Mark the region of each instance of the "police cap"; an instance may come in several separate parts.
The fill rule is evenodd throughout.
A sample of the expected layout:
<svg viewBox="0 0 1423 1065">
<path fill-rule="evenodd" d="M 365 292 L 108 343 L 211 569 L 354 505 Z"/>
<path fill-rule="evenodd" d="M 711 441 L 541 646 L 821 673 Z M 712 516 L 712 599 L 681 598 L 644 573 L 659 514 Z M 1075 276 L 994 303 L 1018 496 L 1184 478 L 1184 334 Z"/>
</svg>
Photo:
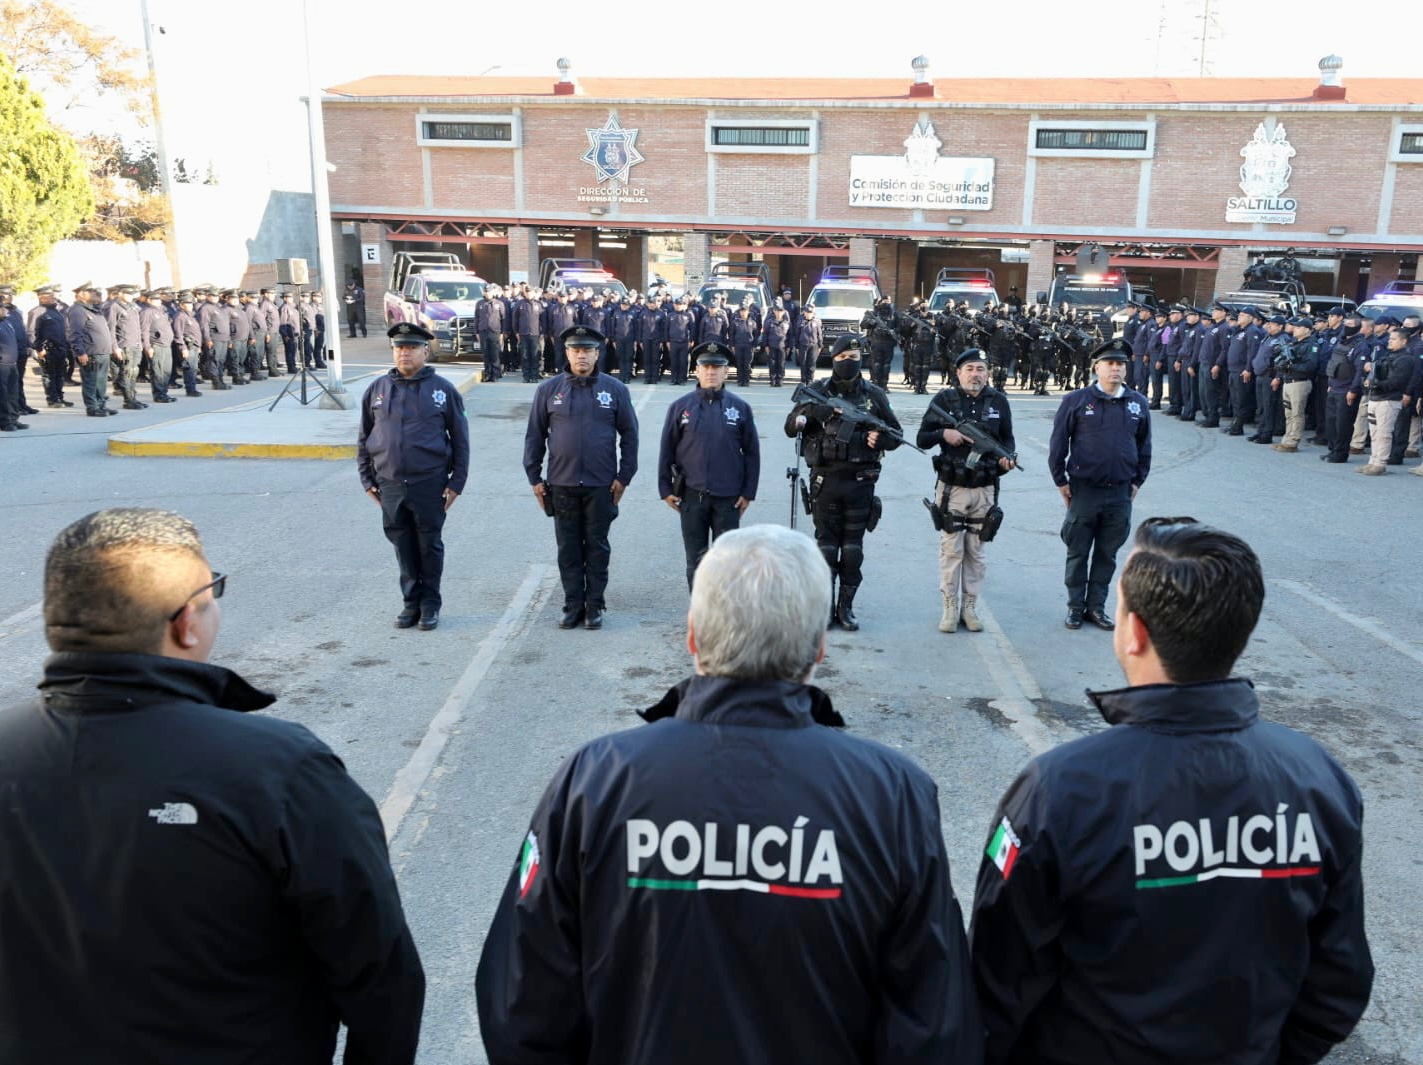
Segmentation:
<svg viewBox="0 0 1423 1065">
<path fill-rule="evenodd" d="M 729 365 L 731 350 L 725 345 L 716 341 L 709 341 L 697 345 L 691 353 L 697 365 L 722 366 Z"/>
<path fill-rule="evenodd" d="M 1092 363 L 1100 361 L 1114 361 L 1126 363 L 1131 360 L 1131 352 L 1129 347 L 1122 338 L 1117 338 L 1098 346 L 1092 353 L 1090 358 Z"/>
<path fill-rule="evenodd" d="M 1325 312 L 1327 317 L 1347 317 L 1354 312 L 1347 310 L 1341 305 L 1332 308 Z"/>
<path fill-rule="evenodd" d="M 1201 316 L 1205 314 L 1204 310 L 1197 306 L 1192 305 L 1185 307 L 1184 312 L 1187 315 Z"/>
<path fill-rule="evenodd" d="M 597 348 L 605 339 L 604 335 L 594 327 L 583 325 L 575 325 L 565 329 L 558 338 L 563 341 L 565 347 L 584 348 Z"/>
<path fill-rule="evenodd" d="M 1217 300 L 1212 303 L 1210 308 L 1212 311 L 1217 310 L 1221 310 L 1230 313 L 1230 308 L 1224 305 L 1224 304 Z"/>
<path fill-rule="evenodd" d="M 1187 313 L 1189 310 L 1189 306 L 1178 303 L 1176 304 L 1172 304 L 1169 308 L 1169 313 Z"/>
<path fill-rule="evenodd" d="M 1400 320 L 1390 315 L 1383 315 L 1375 320 L 1375 325 L 1388 328 L 1398 327 L 1402 324 Z"/>
<path fill-rule="evenodd" d="M 15 288 L 13 284 L 0 284 L 0 295 L 6 295 L 13 296 L 15 292 Z"/>
<path fill-rule="evenodd" d="M 1288 324 L 1288 320 L 1284 315 L 1276 314 L 1265 318 L 1266 324 L 1274 324 L 1283 326 Z"/>
<path fill-rule="evenodd" d="M 1300 327 L 1313 328 L 1314 320 L 1310 315 L 1298 315 L 1288 320 L 1287 324 L 1292 327 Z"/>
<path fill-rule="evenodd" d="M 407 322 L 399 322 L 389 328 L 386 335 L 391 339 L 392 346 L 404 346 L 427 345 L 433 338 L 433 334 L 418 324 Z"/>
<path fill-rule="evenodd" d="M 831 351 L 832 358 L 843 353 L 849 352 L 858 355 L 862 350 L 861 339 L 856 335 L 846 335 L 837 340 Z"/>
<path fill-rule="evenodd" d="M 86 281 L 77 285 L 73 290 L 74 294 L 92 291 L 99 292 L 99 288 L 91 281 Z"/>
<path fill-rule="evenodd" d="M 187 290 L 183 290 L 177 294 L 177 302 L 182 303 L 189 303 L 194 302 L 194 292 Z"/>
<path fill-rule="evenodd" d="M 985 354 L 980 348 L 972 347 L 964 350 L 954 359 L 954 365 L 956 369 L 970 362 L 979 362 L 987 364 L 987 359 Z"/>
<path fill-rule="evenodd" d="M 36 288 L 33 292 L 37 295 L 43 295 L 48 294 L 52 295 L 57 294 L 60 290 L 59 285 L 53 283 L 49 283 Z"/>
</svg>

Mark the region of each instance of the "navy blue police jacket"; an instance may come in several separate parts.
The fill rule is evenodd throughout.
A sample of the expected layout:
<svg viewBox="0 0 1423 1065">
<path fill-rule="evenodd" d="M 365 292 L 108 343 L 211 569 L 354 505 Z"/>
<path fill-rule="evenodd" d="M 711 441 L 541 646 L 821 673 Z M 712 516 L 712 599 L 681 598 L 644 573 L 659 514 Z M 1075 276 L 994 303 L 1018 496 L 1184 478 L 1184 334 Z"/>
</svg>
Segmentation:
<svg viewBox="0 0 1423 1065">
<path fill-rule="evenodd" d="M 971 933 L 975 978 L 986 1031 L 988 1065 L 1180 1065 L 1314 1065 L 1351 1031 L 1369 1001 L 1374 970 L 1365 934 L 1361 870 L 1362 795 L 1342 767 L 1316 741 L 1281 725 L 1259 720 L 1257 696 L 1247 679 L 1157 685 L 1090 694 L 1111 729 L 1057 747 L 1029 762 L 998 804 L 977 882 Z"/>
<path fill-rule="evenodd" d="M 1127 484 L 1137 488 L 1145 482 L 1150 470 L 1152 450 L 1149 405 L 1145 395 L 1124 386 L 1116 398 L 1109 396 L 1095 383 L 1064 396 L 1055 416 L 1049 451 L 1049 468 L 1055 484 L 1061 487 L 1073 482 L 1103 487 Z"/>
<path fill-rule="evenodd" d="M 658 480 L 659 497 L 664 499 L 674 494 L 672 467 L 675 463 L 685 475 L 687 488 L 714 496 L 755 499 L 759 478 L 760 459 L 759 439 L 749 403 L 722 388 L 710 390 L 699 387 L 674 401 L 669 408 L 664 422 L 659 453 Z"/>
<path fill-rule="evenodd" d="M 447 487 L 458 494 L 464 491 L 469 469 L 469 431 L 462 396 L 454 385 L 427 365 L 408 379 L 394 369 L 373 383 L 364 393 L 358 447 L 358 468 L 362 484 L 367 490 L 383 481 L 414 482 L 443 477 Z"/>
<path fill-rule="evenodd" d="M 843 1065 L 872 1063 L 981 1065 L 983 1048 L 961 921 L 941 832 L 937 790 L 929 776 L 898 752 L 828 726 L 842 723 L 822 690 L 798 683 L 696 676 L 676 687 L 644 716 L 652 723 L 592 741 L 563 763 L 537 806 L 485 943 L 475 982 L 481 1031 L 491 1065 L 588 1061 L 624 1065 L 783 1065 L 788 1062 Z"/>
<path fill-rule="evenodd" d="M 540 383 L 534 394 L 525 436 L 524 465 L 530 486 L 542 480 L 545 454 L 548 460 L 547 482 L 558 487 L 609 487 L 615 480 L 627 488 L 636 472 L 638 461 L 638 423 L 627 386 L 615 377 L 595 371 L 585 379 L 566 371 Z"/>
</svg>

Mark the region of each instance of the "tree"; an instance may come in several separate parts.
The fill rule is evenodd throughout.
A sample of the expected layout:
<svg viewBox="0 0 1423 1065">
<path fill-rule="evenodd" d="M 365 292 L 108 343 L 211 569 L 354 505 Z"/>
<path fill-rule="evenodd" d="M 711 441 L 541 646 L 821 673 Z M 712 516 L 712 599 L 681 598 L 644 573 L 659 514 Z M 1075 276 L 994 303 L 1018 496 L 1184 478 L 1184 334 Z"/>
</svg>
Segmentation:
<svg viewBox="0 0 1423 1065">
<path fill-rule="evenodd" d="M 158 159 L 153 144 L 140 141 L 131 146 L 113 134 L 91 134 L 78 139 L 78 146 L 87 166 L 96 204 L 94 212 L 77 235 L 82 239 L 121 240 L 160 239 L 170 217 L 167 199 L 162 194 Z"/>
<path fill-rule="evenodd" d="M 6 149 L 0 153 L 0 278 L 22 285 L 41 281 L 54 243 L 74 233 L 95 206 L 86 172 L 73 138 L 48 122 L 43 102 L 5 57 L 0 56 L 0 129 L 5 130 Z"/>
<path fill-rule="evenodd" d="M 133 117 L 146 126 L 150 116 L 149 80 L 141 65 L 142 53 L 97 30 L 56 0 L 0 0 L 0 52 L 7 56 L 16 71 L 38 88 L 55 111 L 67 112 L 82 106 L 85 97 L 96 94 L 116 97 Z"/>
</svg>

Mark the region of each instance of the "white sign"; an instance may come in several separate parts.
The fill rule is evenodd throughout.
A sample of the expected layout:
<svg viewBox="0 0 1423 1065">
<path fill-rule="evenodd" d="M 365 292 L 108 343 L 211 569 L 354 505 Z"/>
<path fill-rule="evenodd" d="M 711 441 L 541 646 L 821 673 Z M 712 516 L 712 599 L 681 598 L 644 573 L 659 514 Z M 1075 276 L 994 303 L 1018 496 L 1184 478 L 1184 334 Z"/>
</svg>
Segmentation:
<svg viewBox="0 0 1423 1065">
<path fill-rule="evenodd" d="M 379 244 L 362 244 L 362 263 L 369 265 L 378 265 L 381 261 Z"/>
<path fill-rule="evenodd" d="M 995 159 L 989 158 L 943 157 L 938 154 L 942 144 L 929 121 L 919 122 L 904 142 L 905 152 L 903 156 L 851 156 L 849 207 L 923 208 L 941 210 L 989 210 L 992 206 Z"/>
<path fill-rule="evenodd" d="M 1238 153 L 1247 160 L 1240 168 L 1240 188 L 1246 195 L 1227 199 L 1226 218 L 1227 222 L 1276 224 L 1292 224 L 1296 221 L 1297 199 L 1284 196 L 1293 170 L 1288 161 L 1297 154 L 1286 138 L 1285 127 L 1279 122 L 1270 131 L 1262 121 L 1257 127 L 1252 138 Z"/>
</svg>

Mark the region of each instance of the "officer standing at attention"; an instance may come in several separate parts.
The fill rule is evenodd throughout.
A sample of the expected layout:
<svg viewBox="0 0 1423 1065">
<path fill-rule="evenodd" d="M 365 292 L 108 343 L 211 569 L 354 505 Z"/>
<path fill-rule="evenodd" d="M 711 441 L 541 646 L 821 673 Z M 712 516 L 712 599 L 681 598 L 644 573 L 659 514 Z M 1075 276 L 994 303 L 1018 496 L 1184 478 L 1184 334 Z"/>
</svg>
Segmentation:
<svg viewBox="0 0 1423 1065">
<path fill-rule="evenodd" d="M 1366 937 L 1361 862 L 1363 804 L 1359 789 L 1335 759 L 1310 737 L 1263 719 L 1250 681 L 1230 674 L 1259 620 L 1266 588 L 1258 557 L 1241 539 L 1181 517 L 1144 521 L 1119 580 L 1114 650 L 1128 687 L 1089 695 L 1111 728 L 1060 746 L 1032 760 L 1005 793 L 995 814 L 975 893 L 970 942 L 989 1065 L 1032 1062 L 1079 1065 L 1119 1062 L 1316 1063 L 1350 1034 L 1368 1004 L 1374 973 Z"/>
<path fill-rule="evenodd" d="M 961 619 L 969 632 L 980 632 L 984 628 L 976 612 L 976 602 L 987 570 L 983 542 L 985 518 L 997 503 L 1000 476 L 1013 468 L 1012 459 L 985 456 L 970 470 L 967 465 L 972 453 L 971 440 L 949 424 L 941 411 L 948 412 L 956 423 L 970 422 L 986 431 L 1007 451 L 1016 452 L 1009 402 L 1003 393 L 989 386 L 987 358 L 979 348 L 969 348 L 958 355 L 955 364 L 958 383 L 937 393 L 923 417 L 918 432 L 917 446 L 927 449 L 938 445 L 941 451 L 934 461 L 939 476 L 934 499 L 946 524 L 940 536 L 939 565 L 943 611 L 938 631 L 954 633 Z"/>
<path fill-rule="evenodd" d="M 62 398 L 67 364 L 71 356 L 66 319 L 58 304 L 58 286 L 50 284 L 35 289 L 39 302 L 32 319 L 31 342 L 41 361 L 44 371 L 44 382 L 48 408 L 74 407 L 73 402 Z"/>
<path fill-rule="evenodd" d="M 1064 397 L 1055 416 L 1049 451 L 1049 469 L 1069 511 L 1060 533 L 1067 548 L 1065 579 L 1068 596 L 1067 629 L 1080 629 L 1084 618 L 1106 631 L 1115 626 L 1106 610 L 1106 601 L 1115 569 L 1115 557 L 1130 531 L 1132 502 L 1148 475 L 1151 462 L 1151 431 L 1147 397 L 1122 384 L 1130 349 L 1118 338 L 1095 349 L 1092 358 L 1097 381 Z"/>
<path fill-rule="evenodd" d="M 75 299 L 68 312 L 68 333 L 71 346 L 80 369 L 82 397 L 89 417 L 102 417 L 119 413 L 107 406 L 110 360 L 115 350 L 114 339 L 99 305 L 100 290 L 90 282 L 83 282 L 74 290 Z"/>
<path fill-rule="evenodd" d="M 385 536 L 396 548 L 404 606 L 395 621 L 397 628 L 435 629 L 439 622 L 444 548 L 441 535 L 447 512 L 465 488 L 469 465 L 469 432 L 462 397 L 453 384 L 426 365 L 433 334 L 416 324 L 401 321 L 389 329 L 395 367 L 368 388 L 363 399 L 358 448 L 358 469 L 363 487 L 382 509 Z"/>
<path fill-rule="evenodd" d="M 570 369 L 541 383 L 534 393 L 525 439 L 524 466 L 538 504 L 553 515 L 564 601 L 559 627 L 570 630 L 582 620 L 587 630 L 602 628 L 610 558 L 609 530 L 624 492 L 637 470 L 638 422 L 626 385 L 612 375 L 597 371 L 598 352 L 604 336 L 587 326 L 571 326 L 562 337 Z M 547 479 L 543 471 L 545 454 L 548 458 Z"/>
<path fill-rule="evenodd" d="M 719 342 L 708 342 L 695 348 L 697 389 L 675 400 L 668 410 L 662 433 L 658 469 L 658 487 L 660 498 L 680 514 L 689 590 L 696 567 L 713 540 L 738 526 L 743 515 L 756 495 L 760 465 L 759 440 L 750 404 L 724 390 L 731 351 Z"/>
<path fill-rule="evenodd" d="M 882 454 L 897 448 L 903 440 L 862 425 L 851 425 L 847 440 L 840 439 L 844 419 L 829 401 L 843 402 L 899 431 L 901 427 L 882 388 L 864 380 L 861 371 L 861 344 L 858 336 L 841 336 L 832 352 L 832 378 L 818 380 L 806 387 L 819 398 L 798 403 L 788 415 L 784 429 L 789 438 L 804 433 L 804 454 L 811 471 L 810 494 L 816 541 L 831 570 L 832 585 L 839 579 L 838 600 L 832 595 L 832 624 L 836 621 L 849 632 L 860 628 L 852 606 L 862 579 L 863 539 L 878 521 L 875 485 L 880 475 Z"/>
<path fill-rule="evenodd" d="M 114 340 L 114 357 L 119 363 L 116 383 L 124 398 L 123 407 L 130 410 L 145 409 L 148 405 L 137 399 L 136 384 L 144 343 L 139 311 L 132 301 L 132 295 L 138 290 L 132 285 L 115 286 L 113 300 L 108 306 L 105 316 Z"/>
</svg>

